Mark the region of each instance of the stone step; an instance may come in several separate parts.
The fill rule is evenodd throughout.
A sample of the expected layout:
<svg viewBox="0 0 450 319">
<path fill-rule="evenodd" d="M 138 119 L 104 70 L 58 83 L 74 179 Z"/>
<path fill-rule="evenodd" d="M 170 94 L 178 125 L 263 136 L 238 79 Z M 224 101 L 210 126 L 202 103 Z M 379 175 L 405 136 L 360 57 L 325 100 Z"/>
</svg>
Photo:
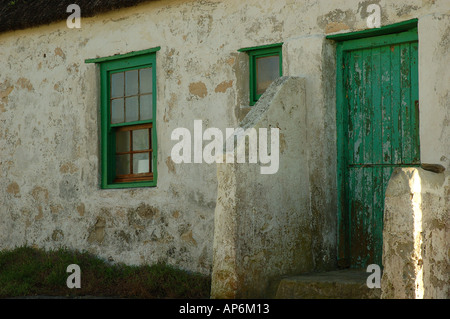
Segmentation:
<svg viewBox="0 0 450 319">
<path fill-rule="evenodd" d="M 375 288 L 371 289 L 367 287 L 366 281 L 370 273 L 365 272 L 365 270 L 353 269 L 340 270 L 321 273 L 309 273 L 296 276 L 288 277 L 281 279 L 275 298 L 278 299 L 379 299 L 381 294 L 381 289 Z"/>
</svg>

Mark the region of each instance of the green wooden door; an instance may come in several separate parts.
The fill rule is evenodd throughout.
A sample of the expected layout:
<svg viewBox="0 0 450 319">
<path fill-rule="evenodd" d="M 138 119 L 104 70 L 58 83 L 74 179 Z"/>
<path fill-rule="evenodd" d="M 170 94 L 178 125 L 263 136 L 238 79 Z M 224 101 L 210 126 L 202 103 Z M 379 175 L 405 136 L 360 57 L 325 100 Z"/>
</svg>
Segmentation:
<svg viewBox="0 0 450 319">
<path fill-rule="evenodd" d="M 414 32 L 347 41 L 342 44 L 341 52 L 342 72 L 342 88 L 343 92 L 341 104 L 342 112 L 342 135 L 343 164 L 341 198 L 344 227 L 339 230 L 346 233 L 340 235 L 344 264 L 354 268 L 364 268 L 371 264 L 381 265 L 384 200 L 385 191 L 391 174 L 395 167 L 404 166 L 415 166 L 420 163 L 418 105 L 418 42 L 410 35 Z"/>
</svg>

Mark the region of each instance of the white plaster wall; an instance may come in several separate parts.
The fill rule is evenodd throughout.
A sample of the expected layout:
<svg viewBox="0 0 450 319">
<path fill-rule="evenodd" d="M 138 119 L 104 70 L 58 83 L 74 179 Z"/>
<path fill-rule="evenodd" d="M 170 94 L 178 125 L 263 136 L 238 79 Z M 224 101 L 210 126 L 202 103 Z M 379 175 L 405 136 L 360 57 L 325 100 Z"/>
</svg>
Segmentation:
<svg viewBox="0 0 450 319">
<path fill-rule="evenodd" d="M 421 156 L 422 163 L 439 164 L 450 170 L 450 89 L 449 85 L 450 81 L 450 11 L 427 15 L 420 19 L 418 28 L 419 38 L 419 104 Z"/>
<path fill-rule="evenodd" d="M 311 229 L 314 234 L 311 245 L 316 270 L 326 270 L 334 265 L 336 258 L 336 214 L 330 213 L 336 211 L 336 129 L 335 82 L 336 77 L 335 52 L 330 41 L 326 40 L 324 35 L 310 35 L 288 39 L 284 44 L 283 54 L 286 74 L 293 76 L 300 76 L 305 78 L 306 98 L 305 120 L 306 132 L 304 138 L 300 138 L 302 146 L 307 145 L 305 149 L 307 161 L 301 161 L 301 165 L 307 167 L 307 177 L 310 185 L 307 191 L 310 202 L 309 208 L 311 217 Z"/>
<path fill-rule="evenodd" d="M 68 29 L 64 21 L 30 29 L 0 34 L 0 250 L 26 244 L 49 248 L 64 246 L 89 250 L 103 257 L 134 264 L 164 261 L 192 270 L 210 273 L 211 269 L 217 182 L 215 165 L 201 164 L 174 165 L 169 158 L 171 149 L 170 133 L 177 127 L 192 128 L 194 119 L 202 119 L 205 127 L 236 127 L 244 112 L 248 95 L 247 73 L 245 56 L 236 52 L 240 48 L 286 41 L 287 62 L 284 67 L 287 75 L 306 75 L 309 133 L 317 137 L 317 144 L 309 145 L 310 181 L 318 185 L 310 195 L 320 217 L 315 223 L 320 230 L 323 217 L 328 228 L 335 215 L 334 206 L 333 104 L 332 81 L 316 76 L 317 71 L 327 73 L 334 57 L 332 47 L 322 41 L 325 33 L 353 31 L 366 28 L 367 4 L 379 3 L 382 9 L 382 25 L 419 17 L 420 41 L 429 41 L 429 51 L 445 42 L 449 20 L 438 15 L 450 11 L 450 4 L 447 0 L 381 1 L 222 0 L 192 1 L 167 0 L 148 3 L 91 18 L 82 18 L 82 29 Z M 119 190 L 99 190 L 99 90 L 98 73 L 94 65 L 84 63 L 84 59 L 107 56 L 156 47 L 162 46 L 157 55 L 157 78 L 158 186 L 154 188 Z M 436 115 L 433 119 L 424 118 L 425 127 L 421 125 L 422 157 L 448 164 L 448 118 Z M 436 92 L 421 75 L 421 104 L 428 99 L 442 115 L 447 104 L 445 84 L 436 77 Z M 420 60 L 422 73 L 429 64 L 432 70 L 439 70 L 446 57 L 440 55 L 437 67 L 434 60 Z M 332 242 L 327 236 L 313 245 L 329 250 Z M 426 40 L 428 26 L 437 32 L 436 36 Z M 432 133 L 426 128 L 431 122 L 442 130 Z M 434 144 L 428 144 L 427 134 L 431 134 Z M 303 36 L 310 47 L 301 44 Z"/>
</svg>

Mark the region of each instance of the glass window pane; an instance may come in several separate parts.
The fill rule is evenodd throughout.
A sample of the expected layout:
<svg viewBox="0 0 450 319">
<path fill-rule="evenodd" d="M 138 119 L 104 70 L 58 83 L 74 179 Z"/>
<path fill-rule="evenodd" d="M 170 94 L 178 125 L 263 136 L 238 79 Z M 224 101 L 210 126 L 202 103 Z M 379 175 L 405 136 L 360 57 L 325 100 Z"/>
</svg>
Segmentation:
<svg viewBox="0 0 450 319">
<path fill-rule="evenodd" d="M 117 131 L 116 134 L 116 152 L 129 152 L 130 150 L 130 131 Z"/>
<path fill-rule="evenodd" d="M 149 168 L 150 163 L 149 158 L 149 153 L 140 153 L 136 154 L 133 154 L 133 174 L 148 173 L 150 172 L 150 166 Z"/>
<path fill-rule="evenodd" d="M 146 68 L 140 70 L 140 94 L 148 93 L 152 93 L 152 85 L 153 87 L 152 78 L 152 68 Z"/>
<path fill-rule="evenodd" d="M 125 78 L 126 86 L 125 92 L 126 90 L 126 96 L 134 95 L 138 94 L 138 70 L 132 70 L 134 71 L 129 71 L 125 72 Z"/>
<path fill-rule="evenodd" d="M 279 56 L 270 56 L 268 57 L 262 57 L 256 59 L 256 94 L 263 94 L 272 82 L 280 76 L 279 67 Z"/>
<path fill-rule="evenodd" d="M 144 150 L 149 149 L 149 129 L 142 129 L 140 130 L 134 130 L 133 133 L 133 150 L 135 151 L 140 150 Z"/>
<path fill-rule="evenodd" d="M 152 105 L 152 96 L 151 94 L 149 95 L 144 95 L 140 96 L 140 120 L 147 120 L 152 119 L 152 112 L 153 114 Z"/>
<path fill-rule="evenodd" d="M 135 97 L 127 98 L 126 99 L 126 122 L 138 121 L 139 117 L 138 98 L 136 95 Z"/>
<path fill-rule="evenodd" d="M 115 73 L 111 75 L 111 98 L 120 97 L 124 96 L 124 73 Z"/>
<path fill-rule="evenodd" d="M 111 101 L 111 123 L 120 123 L 124 122 L 124 108 L 123 101 L 125 101 L 121 98 L 122 99 L 116 99 Z"/>
<path fill-rule="evenodd" d="M 116 175 L 126 175 L 130 174 L 130 155 L 128 154 L 124 155 L 116 155 Z"/>
</svg>

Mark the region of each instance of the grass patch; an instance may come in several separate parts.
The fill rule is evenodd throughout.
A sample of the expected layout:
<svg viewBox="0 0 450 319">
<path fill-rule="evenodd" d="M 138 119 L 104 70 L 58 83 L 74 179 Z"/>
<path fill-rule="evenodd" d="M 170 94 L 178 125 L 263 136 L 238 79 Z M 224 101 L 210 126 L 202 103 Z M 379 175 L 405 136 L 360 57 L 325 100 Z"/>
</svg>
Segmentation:
<svg viewBox="0 0 450 319">
<path fill-rule="evenodd" d="M 139 266 L 131 266 L 123 264 L 110 264 L 89 253 L 61 249 L 50 251 L 46 251 L 29 247 L 20 247 L 13 250 L 0 251 L 0 298 L 41 295 L 74 297 L 81 296 L 94 296 L 128 298 L 169 298 L 176 299 L 180 298 L 195 299 L 209 298 L 210 292 L 210 277 L 201 274 L 187 272 L 168 265 L 162 264 Z M 69 289 L 66 284 L 66 280 L 71 273 L 66 273 L 67 265 L 76 264 L 81 268 L 81 288 Z"/>
</svg>

